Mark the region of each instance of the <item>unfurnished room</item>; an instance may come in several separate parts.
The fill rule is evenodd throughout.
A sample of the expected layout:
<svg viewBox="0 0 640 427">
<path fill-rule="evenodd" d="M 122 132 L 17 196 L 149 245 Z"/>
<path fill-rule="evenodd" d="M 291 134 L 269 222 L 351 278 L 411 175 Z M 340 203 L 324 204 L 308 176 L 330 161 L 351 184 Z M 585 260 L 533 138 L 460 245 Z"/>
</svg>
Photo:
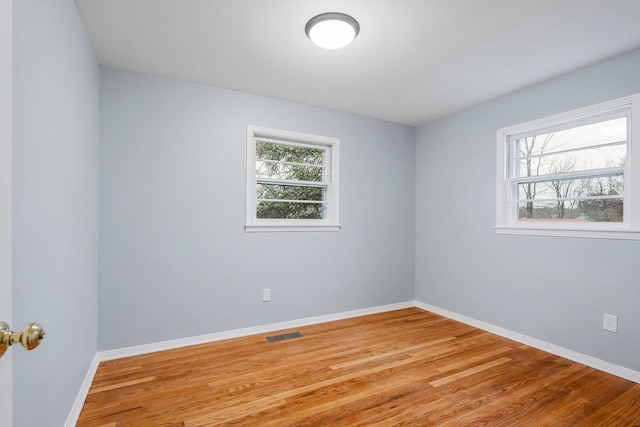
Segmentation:
<svg viewBox="0 0 640 427">
<path fill-rule="evenodd" d="M 0 0 L 0 425 L 9 427 L 232 426 L 640 426 L 640 0 Z"/>
</svg>

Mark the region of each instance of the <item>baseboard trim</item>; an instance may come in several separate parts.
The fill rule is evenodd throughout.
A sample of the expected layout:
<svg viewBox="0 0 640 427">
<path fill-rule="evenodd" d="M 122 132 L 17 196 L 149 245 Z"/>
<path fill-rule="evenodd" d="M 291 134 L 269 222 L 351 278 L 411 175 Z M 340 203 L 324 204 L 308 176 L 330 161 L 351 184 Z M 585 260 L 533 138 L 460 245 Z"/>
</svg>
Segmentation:
<svg viewBox="0 0 640 427">
<path fill-rule="evenodd" d="M 628 380 L 636 383 L 640 383 L 640 372 L 636 371 L 617 365 L 553 344 L 481 321 L 432 305 L 416 301 L 416 307 L 423 309 L 486 331 L 538 349 L 573 361 Z"/>
<path fill-rule="evenodd" d="M 222 340 L 272 332 L 287 329 L 367 315 L 379 313 L 411 307 L 415 307 L 415 301 L 409 301 L 398 303 L 351 311 L 301 319 L 233 330 L 185 338 L 118 349 L 98 352 L 99 361 L 104 361 L 134 356 L 195 345 L 208 343 Z"/>
<path fill-rule="evenodd" d="M 83 406 L 96 373 L 100 362 L 98 354 L 96 354 L 89 367 L 80 389 L 75 400 L 64 427 L 72 427 L 76 426 L 78 420 L 82 410 Z"/>
</svg>

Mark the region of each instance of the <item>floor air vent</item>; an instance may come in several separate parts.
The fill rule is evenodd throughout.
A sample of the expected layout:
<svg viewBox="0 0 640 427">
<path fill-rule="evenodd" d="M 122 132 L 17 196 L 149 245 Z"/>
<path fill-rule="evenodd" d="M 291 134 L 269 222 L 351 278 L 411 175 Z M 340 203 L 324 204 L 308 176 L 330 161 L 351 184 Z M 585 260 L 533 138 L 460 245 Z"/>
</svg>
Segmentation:
<svg viewBox="0 0 640 427">
<path fill-rule="evenodd" d="M 277 335 L 266 337 L 267 341 L 271 343 L 276 342 L 282 341 L 303 337 L 303 334 L 300 332 L 291 332 L 293 333 L 289 333 Z"/>
</svg>

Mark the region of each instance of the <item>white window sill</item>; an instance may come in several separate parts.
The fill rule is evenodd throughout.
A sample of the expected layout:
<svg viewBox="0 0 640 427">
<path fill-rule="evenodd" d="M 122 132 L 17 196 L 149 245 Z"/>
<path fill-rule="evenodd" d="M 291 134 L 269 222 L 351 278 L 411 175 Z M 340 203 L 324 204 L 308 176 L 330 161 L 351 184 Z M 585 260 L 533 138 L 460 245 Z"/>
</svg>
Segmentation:
<svg viewBox="0 0 640 427">
<path fill-rule="evenodd" d="M 245 225 L 245 232 L 331 232 L 340 231 L 341 225 L 293 225 L 281 225 L 262 224 L 258 225 Z"/>
<path fill-rule="evenodd" d="M 574 229 L 548 228 L 507 227 L 500 227 L 496 226 L 495 230 L 497 234 L 520 235 L 543 236 L 586 238 L 612 239 L 633 240 L 640 240 L 640 231 L 620 230 L 596 230 Z"/>
</svg>

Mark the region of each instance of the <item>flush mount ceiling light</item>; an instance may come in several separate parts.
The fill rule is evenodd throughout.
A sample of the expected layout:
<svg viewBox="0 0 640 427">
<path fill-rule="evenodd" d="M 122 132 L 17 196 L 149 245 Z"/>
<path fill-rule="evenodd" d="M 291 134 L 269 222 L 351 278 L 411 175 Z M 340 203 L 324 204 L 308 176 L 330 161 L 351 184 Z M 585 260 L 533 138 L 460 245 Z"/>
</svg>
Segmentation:
<svg viewBox="0 0 640 427">
<path fill-rule="evenodd" d="M 358 34 L 360 29 L 358 22 L 352 17 L 342 13 L 332 12 L 318 15 L 309 20 L 305 27 L 305 31 L 308 37 L 317 45 L 326 49 L 338 49 L 350 44 Z"/>
</svg>

